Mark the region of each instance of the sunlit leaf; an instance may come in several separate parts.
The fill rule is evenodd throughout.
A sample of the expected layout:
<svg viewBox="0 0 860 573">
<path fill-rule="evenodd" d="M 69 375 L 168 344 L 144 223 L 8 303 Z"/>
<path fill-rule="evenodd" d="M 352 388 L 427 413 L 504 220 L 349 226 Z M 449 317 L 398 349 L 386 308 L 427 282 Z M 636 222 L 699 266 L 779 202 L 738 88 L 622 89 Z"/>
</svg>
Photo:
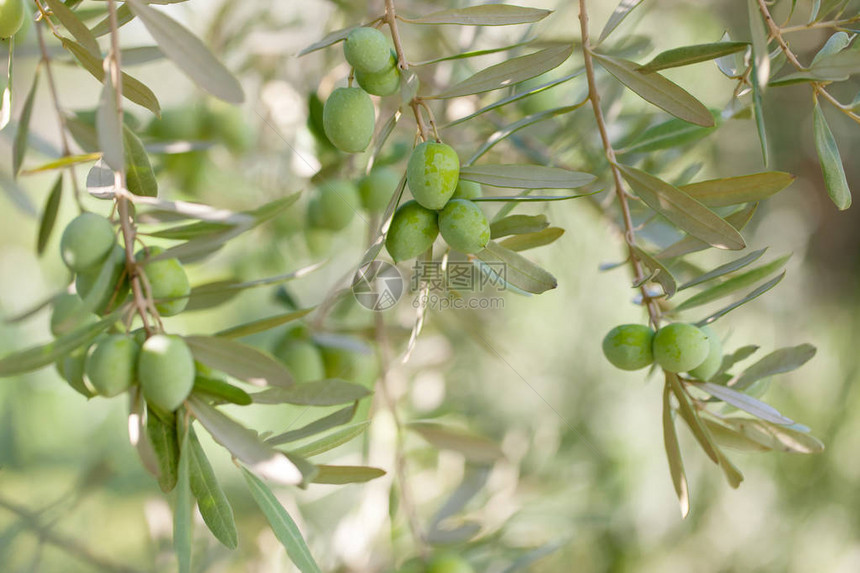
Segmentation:
<svg viewBox="0 0 860 573">
<path fill-rule="evenodd" d="M 490 227 L 491 231 L 491 237 L 494 239 L 510 235 L 517 235 L 538 232 L 550 226 L 546 216 L 542 215 L 511 215 L 493 222 Z"/>
<path fill-rule="evenodd" d="M 337 484 L 364 483 L 385 475 L 385 471 L 379 468 L 362 466 L 347 466 L 319 465 L 317 474 L 312 481 L 321 484 Z"/>
<path fill-rule="evenodd" d="M 692 236 L 688 235 L 666 248 L 655 256 L 659 259 L 675 258 L 687 254 L 707 249 L 710 246 L 705 242 Z M 726 216 L 725 220 L 737 230 L 742 230 L 751 220 L 757 209 L 758 203 L 752 203 Z"/>
<path fill-rule="evenodd" d="M 505 282 L 528 293 L 537 294 L 556 288 L 558 284 L 554 276 L 539 266 L 515 252 L 504 247 L 490 240 L 485 249 L 475 255 L 477 259 L 487 264 L 488 270 L 494 273 Z"/>
<path fill-rule="evenodd" d="M 621 0 L 605 25 L 598 39 L 598 43 L 602 43 L 611 33 L 630 13 L 632 11 L 642 3 L 642 0 Z"/>
<path fill-rule="evenodd" d="M 746 452 L 761 452 L 770 451 L 771 448 L 761 443 L 746 436 L 737 430 L 718 421 L 705 418 L 703 421 L 714 440 L 720 446 Z"/>
<path fill-rule="evenodd" d="M 318 50 L 323 49 L 344 40 L 349 34 L 353 30 L 359 27 L 359 24 L 331 32 L 319 41 L 307 47 L 297 54 L 297 58 Z"/>
<path fill-rule="evenodd" d="M 490 186 L 499 187 L 527 189 L 566 189 L 582 187 L 591 183 L 597 179 L 594 175 L 553 167 L 525 164 L 481 164 L 461 167 L 460 178 Z"/>
<path fill-rule="evenodd" d="M 807 433 L 799 431 L 793 428 L 770 423 L 762 420 L 736 417 L 727 417 L 720 421 L 733 428 L 744 436 L 766 448 L 789 453 L 812 454 L 824 451 L 824 444 L 820 441 Z"/>
<path fill-rule="evenodd" d="M 713 462 L 719 463 L 719 457 L 715 446 L 710 435 L 704 426 L 698 413 L 693 407 L 687 394 L 676 374 L 665 372 L 666 382 L 678 401 L 678 412 L 684 420 L 703 450 Z"/>
<path fill-rule="evenodd" d="M 110 16 L 107 16 L 91 28 L 91 34 L 97 38 L 109 34 L 111 30 L 111 21 Z M 126 4 L 122 4 L 117 7 L 116 16 L 118 26 L 121 27 L 134 19 L 134 15 Z"/>
<path fill-rule="evenodd" d="M 838 31 L 831 35 L 830 37 L 821 49 L 815 55 L 810 65 L 811 68 L 815 68 L 817 63 L 824 58 L 835 55 L 848 47 L 852 39 L 845 31 Z"/>
<path fill-rule="evenodd" d="M 782 172 L 765 172 L 750 175 L 710 180 L 685 185 L 679 188 L 708 207 L 719 207 L 762 200 L 769 197 L 786 188 L 797 179 L 793 174 Z"/>
<path fill-rule="evenodd" d="M 782 425 L 790 425 L 795 422 L 779 413 L 775 408 L 756 399 L 748 395 L 727 387 L 706 382 L 698 382 L 693 385 L 714 397 L 766 421 Z"/>
<path fill-rule="evenodd" d="M 557 227 L 550 227 L 538 232 L 519 235 L 506 238 L 498 243 L 500 246 L 512 251 L 518 252 L 547 245 L 552 243 L 561 237 L 564 233 L 564 229 Z"/>
<path fill-rule="evenodd" d="M 689 491 L 673 417 L 670 399 L 670 386 L 666 382 L 663 393 L 663 412 L 662 417 L 664 444 L 673 483 L 680 506 L 682 518 L 686 518 L 689 512 Z"/>
<path fill-rule="evenodd" d="M 717 42 L 687 46 L 668 50 L 659 54 L 646 64 L 637 69 L 641 72 L 649 73 L 665 69 L 688 65 L 707 61 L 745 50 L 750 45 L 745 42 Z"/>
<path fill-rule="evenodd" d="M 767 45 L 767 38 L 765 32 L 766 28 L 762 19 L 757 0 L 747 0 L 748 16 L 752 41 L 752 76 L 761 91 L 767 86 L 771 70 L 769 53 Z"/>
<path fill-rule="evenodd" d="M 123 125 L 123 140 L 125 152 L 126 184 L 129 191 L 135 195 L 151 197 L 156 197 L 158 193 L 158 184 L 148 156 L 142 143 L 130 128 Z"/>
<path fill-rule="evenodd" d="M 60 0 L 45 0 L 54 15 L 79 43 L 97 57 L 101 57 L 101 50 L 95 38 L 92 33 L 73 11 Z"/>
<path fill-rule="evenodd" d="M 816 348 L 810 344 L 802 344 L 797 346 L 780 349 L 769 354 L 745 370 L 737 379 L 730 383 L 731 387 L 737 390 L 742 390 L 747 388 L 757 381 L 776 374 L 792 371 L 802 366 L 816 355 Z"/>
<path fill-rule="evenodd" d="M 209 336 L 188 336 L 184 338 L 196 360 L 216 370 L 222 371 L 234 377 L 259 386 L 277 386 L 288 388 L 294 384 L 293 379 L 286 367 L 272 357 L 253 347 L 228 338 Z"/>
<path fill-rule="evenodd" d="M 816 101 L 814 109 L 814 134 L 815 144 L 826 187 L 828 194 L 838 209 L 843 210 L 850 208 L 852 199 L 841 157 L 836 142 L 818 102 Z"/>
<path fill-rule="evenodd" d="M 400 17 L 403 21 L 415 24 L 447 24 L 485 26 L 498 26 L 530 23 L 539 21 L 548 16 L 553 11 L 503 4 L 489 4 L 468 7 L 460 9 L 452 9 L 435 12 L 419 18 L 408 18 Z"/>
</svg>

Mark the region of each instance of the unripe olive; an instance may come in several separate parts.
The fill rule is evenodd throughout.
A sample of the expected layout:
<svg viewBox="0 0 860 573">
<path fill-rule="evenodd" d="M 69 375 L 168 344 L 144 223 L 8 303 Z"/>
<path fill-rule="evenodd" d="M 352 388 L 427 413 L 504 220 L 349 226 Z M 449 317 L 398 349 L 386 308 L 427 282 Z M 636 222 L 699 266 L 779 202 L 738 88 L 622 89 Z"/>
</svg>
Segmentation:
<svg viewBox="0 0 860 573">
<path fill-rule="evenodd" d="M 144 343 L 140 351 L 137 366 L 137 373 L 146 401 L 165 411 L 175 411 L 189 395 L 193 387 L 195 372 L 194 359 L 188 346 L 181 337 L 159 334 L 151 337 Z"/>
<path fill-rule="evenodd" d="M 326 377 L 325 368 L 321 351 L 317 346 L 308 340 L 296 339 L 291 336 L 285 336 L 275 349 L 274 355 L 283 362 L 294 378 L 295 382 L 300 383 L 324 379 Z"/>
<path fill-rule="evenodd" d="M 460 179 L 451 198 L 452 199 L 466 199 L 471 200 L 482 196 L 482 189 L 480 184 L 476 182 Z"/>
<path fill-rule="evenodd" d="M 489 241 L 491 236 L 489 223 L 483 212 L 474 202 L 463 199 L 455 199 L 450 201 L 439 214 L 439 231 L 449 246 L 463 253 L 472 254 L 481 251 Z"/>
<path fill-rule="evenodd" d="M 321 350 L 325 371 L 325 377 L 330 378 L 337 378 L 347 380 L 352 380 L 356 372 L 356 357 L 358 353 L 344 348 L 329 346 L 322 346 Z"/>
<path fill-rule="evenodd" d="M 331 251 L 333 244 L 333 232 L 329 230 L 320 228 L 308 228 L 305 232 L 305 240 L 311 255 L 318 257 L 326 255 Z"/>
<path fill-rule="evenodd" d="M 58 337 L 68 333 L 82 326 L 96 322 L 99 318 L 92 313 L 83 311 L 83 302 L 78 295 L 70 293 L 64 293 L 55 300 L 50 320 L 50 329 L 53 335 Z"/>
<path fill-rule="evenodd" d="M 375 125 L 375 112 L 373 104 L 369 96 L 361 88 L 353 87 L 335 89 L 325 103 L 323 111 L 323 125 L 325 133 L 333 145 L 342 151 L 353 153 L 364 151 L 371 141 Z"/>
<path fill-rule="evenodd" d="M 309 217 L 312 224 L 317 227 L 338 231 L 347 227 L 360 207 L 360 202 L 358 190 L 352 182 L 341 180 L 330 180 L 321 184 L 316 195 L 309 205 Z"/>
<path fill-rule="evenodd" d="M 102 396 L 111 397 L 118 395 L 127 390 L 136 381 L 137 360 L 140 351 L 140 347 L 133 337 L 124 335 L 114 335 L 106 338 L 96 344 L 86 360 L 85 371 L 88 383 Z"/>
<path fill-rule="evenodd" d="M 445 144 L 434 142 L 423 142 L 413 149 L 407 164 L 407 181 L 413 196 L 418 203 L 427 209 L 438 210 L 443 208 L 454 192 L 459 178 L 459 159 L 453 148 Z"/>
<path fill-rule="evenodd" d="M 707 335 L 700 329 L 692 325 L 684 323 L 672 323 L 658 330 L 654 338 L 652 347 L 654 359 L 663 369 L 669 372 L 686 372 L 697 367 L 703 363 L 709 354 L 709 344 Z"/>
<path fill-rule="evenodd" d="M 115 245 L 108 257 L 104 262 L 104 265 L 111 265 L 110 277 L 106 288 L 100 292 L 99 298 L 93 307 L 95 312 L 102 314 L 115 309 L 124 302 L 129 292 L 129 286 L 128 275 L 126 271 L 126 252 L 120 245 Z M 75 280 L 76 290 L 79 296 L 83 299 L 88 297 L 97 285 L 103 265 L 98 265 L 94 267 L 78 273 Z"/>
<path fill-rule="evenodd" d="M 400 175 L 392 169 L 387 167 L 379 167 L 371 170 L 371 172 L 360 181 L 358 186 L 362 207 L 369 212 L 381 212 L 385 210 L 388 205 L 400 182 Z"/>
<path fill-rule="evenodd" d="M 62 258 L 69 269 L 75 272 L 79 272 L 91 269 L 106 259 L 116 241 L 114 230 L 110 222 L 104 217 L 91 213 L 83 213 L 71 221 L 64 231 L 62 236 L 60 245 Z"/>
<path fill-rule="evenodd" d="M 57 369 L 60 374 L 73 389 L 85 397 L 90 398 L 94 396 L 93 392 L 87 386 L 84 380 L 85 365 L 88 349 L 89 348 L 86 347 L 77 349 L 57 362 Z"/>
<path fill-rule="evenodd" d="M 386 238 L 386 248 L 395 262 L 410 259 L 428 250 L 433 244 L 439 232 L 437 212 L 422 207 L 414 199 L 404 203 L 396 211 L 391 222 Z"/>
<path fill-rule="evenodd" d="M 472 566 L 463 558 L 450 553 L 446 553 L 433 556 L 427 564 L 426 573 L 474 573 Z"/>
<path fill-rule="evenodd" d="M 369 73 L 377 72 L 382 70 L 388 65 L 390 49 L 385 35 L 377 29 L 368 27 L 360 27 L 351 31 L 344 42 L 344 56 L 348 63 L 358 71 Z"/>
<path fill-rule="evenodd" d="M 25 14 L 24 0 L 0 0 L 0 38 L 6 39 L 16 34 L 24 24 Z"/>
<path fill-rule="evenodd" d="M 177 258 L 168 258 L 145 262 L 142 268 L 150 285 L 151 294 L 158 312 L 163 316 L 173 316 L 183 311 L 188 303 L 188 297 L 191 291 L 189 280 L 183 266 Z M 161 247 L 151 247 L 148 252 L 142 251 L 138 252 L 136 257 L 140 262 L 156 256 L 164 251 Z"/>
<path fill-rule="evenodd" d="M 720 339 L 714 331 L 708 326 L 703 326 L 699 328 L 708 337 L 709 351 L 706 359 L 698 366 L 692 369 L 688 372 L 692 377 L 700 380 L 707 381 L 714 376 L 722 365 L 722 344 Z"/>
<path fill-rule="evenodd" d="M 382 97 L 388 96 L 397 92 L 400 87 L 400 71 L 397 65 L 396 57 L 392 51 L 388 64 L 382 70 L 375 72 L 364 72 L 356 69 L 355 78 L 360 87 L 370 94 Z"/>
<path fill-rule="evenodd" d="M 647 367 L 653 363 L 652 343 L 655 334 L 653 330 L 647 326 L 636 324 L 625 324 L 616 327 L 609 331 L 603 340 L 602 346 L 604 354 L 609 361 L 616 367 L 623 370 L 636 370 Z"/>
</svg>

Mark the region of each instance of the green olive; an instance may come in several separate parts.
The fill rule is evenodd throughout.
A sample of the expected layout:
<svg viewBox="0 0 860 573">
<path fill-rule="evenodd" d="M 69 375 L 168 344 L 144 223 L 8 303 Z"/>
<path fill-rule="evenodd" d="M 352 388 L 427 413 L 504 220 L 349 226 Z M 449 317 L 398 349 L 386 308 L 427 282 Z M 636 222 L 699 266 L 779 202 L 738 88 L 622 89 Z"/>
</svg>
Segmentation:
<svg viewBox="0 0 860 573">
<path fill-rule="evenodd" d="M 708 326 L 703 326 L 699 328 L 708 337 L 709 351 L 707 358 L 698 366 L 687 372 L 694 378 L 705 381 L 709 380 L 715 375 L 722 365 L 722 344 L 720 339 L 714 331 Z"/>
<path fill-rule="evenodd" d="M 84 380 L 85 364 L 89 347 L 84 347 L 75 350 L 60 360 L 56 364 L 57 370 L 63 379 L 77 392 L 87 398 L 93 397 L 94 393 L 86 384 Z"/>
<path fill-rule="evenodd" d="M 636 324 L 624 324 L 616 327 L 609 331 L 603 340 L 602 346 L 604 354 L 609 361 L 616 367 L 623 370 L 638 370 L 653 364 L 652 342 L 655 334 L 653 330 L 647 326 Z"/>
<path fill-rule="evenodd" d="M 439 232 L 437 212 L 422 207 L 414 199 L 406 202 L 398 208 L 393 217 L 385 241 L 387 250 L 395 262 L 411 259 L 431 248 Z"/>
<path fill-rule="evenodd" d="M 98 318 L 94 313 L 83 311 L 83 302 L 78 295 L 70 293 L 64 293 L 55 300 L 50 320 L 50 329 L 53 335 L 58 337 L 68 333 L 82 326 L 96 322 Z"/>
<path fill-rule="evenodd" d="M 654 338 L 652 347 L 654 359 L 663 369 L 669 372 L 686 372 L 700 366 L 706 359 L 709 353 L 710 346 L 707 335 L 700 329 L 693 325 L 682 323 L 672 323 L 658 330 Z"/>
<path fill-rule="evenodd" d="M 426 573 L 474 573 L 473 567 L 463 558 L 451 553 L 443 553 L 432 557 L 427 565 Z"/>
<path fill-rule="evenodd" d="M 407 181 L 413 196 L 418 203 L 427 209 L 436 210 L 442 209 L 454 193 L 459 177 L 459 159 L 453 148 L 445 144 L 434 142 L 423 142 L 413 149 L 407 164 Z"/>
<path fill-rule="evenodd" d="M 333 246 L 334 238 L 333 232 L 329 230 L 320 228 L 309 228 L 305 230 L 305 239 L 310 253 L 315 257 L 321 257 L 329 254 Z"/>
<path fill-rule="evenodd" d="M 452 195 L 451 199 L 466 199 L 471 200 L 482 196 L 482 189 L 480 184 L 476 182 L 460 179 L 458 182 L 453 195 Z"/>
<path fill-rule="evenodd" d="M 474 202 L 463 199 L 455 199 L 450 201 L 439 214 L 439 230 L 446 243 L 454 249 L 466 254 L 473 254 L 481 251 L 488 243 L 491 235 L 489 222 L 483 212 Z"/>
<path fill-rule="evenodd" d="M 352 182 L 341 180 L 330 180 L 321 184 L 316 195 L 311 200 L 309 204 L 309 218 L 312 225 L 321 228 L 338 231 L 347 227 L 360 207 L 360 202 L 358 190 Z"/>
<path fill-rule="evenodd" d="M 83 213 L 71 221 L 64 231 L 61 240 L 60 246 L 62 259 L 70 270 L 77 272 L 85 271 L 91 269 L 107 258 L 116 241 L 114 230 L 109 220 L 101 216 L 91 213 Z"/>
<path fill-rule="evenodd" d="M 191 291 L 189 280 L 183 266 L 179 260 L 175 258 L 148 260 L 162 253 L 164 249 L 157 247 L 152 247 L 147 251 L 139 251 L 135 257 L 140 261 L 145 261 L 142 267 L 150 286 L 151 294 L 158 312 L 163 316 L 172 316 L 178 314 L 184 310 L 188 303 L 188 297 Z"/>
<path fill-rule="evenodd" d="M 345 39 L 343 47 L 345 59 L 358 72 L 372 73 L 382 71 L 388 64 L 390 49 L 385 35 L 377 29 L 368 27 L 359 27 L 352 30 Z"/>
<path fill-rule="evenodd" d="M 325 103 L 323 111 L 323 127 L 326 135 L 334 146 L 345 152 L 355 153 L 364 151 L 370 143 L 375 126 L 375 112 L 373 103 L 367 93 L 360 88 L 354 87 L 348 87 L 335 89 Z"/>
<path fill-rule="evenodd" d="M 112 335 L 95 344 L 93 350 L 86 359 L 85 369 L 86 379 L 98 394 L 107 397 L 113 397 L 126 391 L 136 381 L 136 368 L 140 347 L 133 337 L 124 335 Z"/>
<path fill-rule="evenodd" d="M 358 186 L 362 207 L 369 212 L 379 213 L 384 211 L 388 205 L 400 182 L 401 176 L 391 168 L 387 167 L 381 167 L 377 168 L 373 168 L 368 175 L 361 179 Z"/>
<path fill-rule="evenodd" d="M 297 339 L 291 336 L 285 336 L 275 349 L 274 356 L 284 363 L 297 383 L 301 383 L 325 379 L 325 368 L 321 351 L 316 345 L 307 340 Z"/>
<path fill-rule="evenodd" d="M 392 95 L 398 91 L 400 87 L 400 71 L 397 65 L 396 57 L 392 51 L 388 64 L 382 70 L 375 72 L 364 72 L 356 69 L 355 78 L 360 87 L 370 94 L 383 97 Z"/>
<path fill-rule="evenodd" d="M 21 28 L 25 19 L 25 11 L 24 0 L 0 0 L 0 38 L 9 38 L 17 33 Z"/>
<path fill-rule="evenodd" d="M 192 391 L 195 375 L 195 369 L 193 356 L 187 344 L 181 337 L 158 334 L 146 340 L 140 351 L 137 366 L 137 373 L 146 401 L 164 411 L 175 411 Z"/>
<path fill-rule="evenodd" d="M 99 296 L 93 308 L 99 314 L 104 314 L 117 308 L 124 302 L 129 292 L 129 286 L 128 275 L 126 271 L 126 252 L 120 245 L 115 245 L 109 256 L 103 264 L 78 273 L 75 280 L 76 290 L 79 296 L 83 299 L 88 298 L 96 287 L 104 286 L 99 292 L 92 296 Z M 100 285 L 98 280 L 104 265 L 110 265 L 110 276 L 107 284 Z"/>
</svg>

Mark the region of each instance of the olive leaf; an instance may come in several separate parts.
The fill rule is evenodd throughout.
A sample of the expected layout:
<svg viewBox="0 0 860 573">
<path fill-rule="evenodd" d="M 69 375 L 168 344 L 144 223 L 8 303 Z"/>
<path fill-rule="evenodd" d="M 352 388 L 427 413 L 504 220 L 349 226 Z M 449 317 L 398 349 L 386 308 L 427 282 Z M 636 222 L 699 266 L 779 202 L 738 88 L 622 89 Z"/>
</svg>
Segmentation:
<svg viewBox="0 0 860 573">
<path fill-rule="evenodd" d="M 189 470 L 191 491 L 196 499 L 201 516 L 209 529 L 220 542 L 230 549 L 235 549 L 238 545 L 238 535 L 231 505 L 219 484 L 217 478 L 192 427 L 188 429 Z"/>
<path fill-rule="evenodd" d="M 488 26 L 502 26 L 537 22 L 547 17 L 553 11 L 503 4 L 490 4 L 467 7 L 460 9 L 454 9 L 439 11 L 417 18 L 411 18 L 399 17 L 403 21 L 414 24 L 432 24 L 437 25 L 442 24 Z"/>
<path fill-rule="evenodd" d="M 313 483 L 326 484 L 335 484 L 337 485 L 355 483 L 364 483 L 382 476 L 387 473 L 380 468 L 361 466 L 349 466 L 317 465 L 319 471 L 313 479 Z"/>
<path fill-rule="evenodd" d="M 691 279 L 680 286 L 677 290 L 684 290 L 721 277 L 727 274 L 738 270 L 747 266 L 758 259 L 766 252 L 767 248 L 764 248 L 724 264 L 708 272 Z"/>
<path fill-rule="evenodd" d="M 290 453 L 304 457 L 310 457 L 324 453 L 349 442 L 351 440 L 365 432 L 370 423 L 369 419 L 348 425 L 323 437 L 293 449 Z"/>
<path fill-rule="evenodd" d="M 504 457 L 500 447 L 494 442 L 486 438 L 464 430 L 432 422 L 413 422 L 408 424 L 407 428 L 415 432 L 435 447 L 458 452 L 465 456 L 468 461 L 486 463 L 494 462 Z"/>
<path fill-rule="evenodd" d="M 669 50 L 662 52 L 637 70 L 644 73 L 649 73 L 661 70 L 703 62 L 739 52 L 744 50 L 750 45 L 745 42 L 717 42 L 712 43 L 693 45 Z"/>
<path fill-rule="evenodd" d="M 528 189 L 570 189 L 584 186 L 596 181 L 594 175 L 553 167 L 525 164 L 484 164 L 464 166 L 460 171 L 460 178 L 468 181 L 472 181 L 489 186 L 498 187 Z"/>
<path fill-rule="evenodd" d="M 289 430 L 283 433 L 267 438 L 266 442 L 272 445 L 278 445 L 303 439 L 318 434 L 335 427 L 349 423 L 355 415 L 358 403 L 349 406 L 323 417 L 295 430 Z"/>
<path fill-rule="evenodd" d="M 312 308 L 302 309 L 273 316 L 253 321 L 226 329 L 218 332 L 216 336 L 227 338 L 239 338 L 267 331 L 287 323 L 295 321 L 304 317 L 317 308 L 312 306 Z"/>
<path fill-rule="evenodd" d="M 163 492 L 167 493 L 173 490 L 177 484 L 180 449 L 176 424 L 175 415 L 160 415 L 148 407 L 146 423 L 146 434 L 154 452 L 158 470 L 158 483 Z"/>
<path fill-rule="evenodd" d="M 727 387 L 707 382 L 696 382 L 691 384 L 718 399 L 747 412 L 763 420 L 781 425 L 790 425 L 794 423 L 791 419 L 784 416 L 771 406 L 747 395 Z"/>
<path fill-rule="evenodd" d="M 657 254 L 655 258 L 662 259 L 667 259 L 680 257 L 687 254 L 707 249 L 709 244 L 693 236 L 688 235 L 667 247 Z M 758 207 L 758 203 L 752 203 L 726 216 L 725 220 L 736 229 L 740 231 L 747 225 L 754 215 Z"/>
<path fill-rule="evenodd" d="M 189 445 L 188 431 L 186 428 L 182 435 L 177 473 L 176 492 L 176 498 L 174 512 L 173 533 L 174 549 L 177 556 L 179 573 L 191 573 L 193 526 L 193 500 L 191 492 L 189 468 L 191 453 Z"/>
<path fill-rule="evenodd" d="M 681 311 L 708 303 L 729 295 L 741 289 L 756 283 L 781 269 L 789 259 L 791 255 L 786 255 L 771 262 L 735 276 L 690 297 L 676 307 L 676 311 Z"/>
<path fill-rule="evenodd" d="M 503 247 L 509 250 L 517 252 L 548 245 L 560 238 L 564 233 L 564 229 L 557 227 L 550 227 L 538 232 L 530 233 L 509 237 L 499 242 L 499 246 Z"/>
<path fill-rule="evenodd" d="M 794 175 L 783 172 L 765 172 L 755 174 L 710 180 L 684 185 L 678 188 L 708 207 L 719 207 L 763 200 L 790 186 L 797 179 Z"/>
<path fill-rule="evenodd" d="M 47 198 L 40 222 L 37 243 L 37 254 L 41 256 L 44 252 L 54 228 L 62 197 L 63 183 L 62 173 L 53 186 Z"/>
<path fill-rule="evenodd" d="M 491 233 L 491 238 L 495 239 L 510 235 L 517 235 L 529 233 L 536 233 L 548 227 L 549 223 L 546 216 L 542 215 L 511 215 L 493 222 L 490 227 Z"/>
<path fill-rule="evenodd" d="M 13 162 L 12 173 L 13 177 L 17 177 L 20 171 L 27 151 L 29 136 L 31 119 L 40 77 L 40 71 L 37 67 L 32 84 L 27 96 L 19 118 L 17 129 L 13 145 Z"/>
<path fill-rule="evenodd" d="M 126 177 L 126 186 L 131 193 L 138 196 L 156 197 L 158 193 L 158 184 L 147 153 L 142 143 L 135 133 L 127 126 L 123 124 L 122 133 L 122 139 L 123 145 L 119 147 L 124 150 Z"/>
<path fill-rule="evenodd" d="M 724 308 L 719 310 L 707 317 L 695 323 L 700 326 L 710 324 L 732 311 L 755 299 L 775 287 L 785 277 L 785 271 L 776 277 L 758 287 L 740 300 L 731 304 Z"/>
<path fill-rule="evenodd" d="M 598 39 L 598 43 L 602 43 L 629 14 L 637 7 L 641 4 L 643 0 L 621 0 L 615 9 L 605 25 Z"/>
<path fill-rule="evenodd" d="M 757 381 L 772 375 L 792 371 L 802 366 L 816 355 L 816 348 L 810 344 L 802 344 L 794 347 L 783 348 L 769 354 L 748 368 L 739 376 L 728 384 L 736 390 L 744 390 Z"/>
<path fill-rule="evenodd" d="M 814 134 L 815 144 L 824 179 L 826 189 L 830 197 L 839 210 L 844 210 L 850 207 L 852 199 L 841 157 L 834 137 L 817 100 L 813 109 Z"/>
<path fill-rule="evenodd" d="M 490 240 L 485 249 L 475 255 L 476 259 L 486 264 L 486 269 L 495 274 L 499 278 L 509 284 L 528 293 L 538 294 L 557 287 L 557 280 L 552 274 L 515 252 L 504 247 Z"/>
<path fill-rule="evenodd" d="M 671 298 L 675 293 L 677 289 L 676 280 L 668 268 L 659 261 L 638 247 L 633 247 L 634 253 L 639 260 L 651 273 L 649 279 L 661 285 L 667 298 Z M 637 288 L 641 285 L 634 285 Z"/>
<path fill-rule="evenodd" d="M 88 50 L 95 56 L 100 57 L 101 51 L 97 41 L 92 33 L 73 11 L 65 4 L 59 0 L 45 0 L 53 14 L 81 45 Z"/>
<path fill-rule="evenodd" d="M 253 401 L 252 397 L 243 390 L 224 381 L 197 375 L 194 381 L 193 392 L 214 399 L 238 405 L 250 405 Z"/>
<path fill-rule="evenodd" d="M 261 392 L 255 393 L 252 397 L 254 402 L 264 404 L 280 404 L 285 403 L 312 406 L 332 406 L 356 401 L 370 395 L 371 391 L 361 385 L 338 379 L 327 379 L 311 382 L 306 382 L 294 385 L 290 388 L 274 388 Z"/>
<path fill-rule="evenodd" d="M 664 444 L 674 488 L 679 501 L 682 518 L 686 518 L 689 512 L 689 488 L 684 468 L 670 401 L 671 388 L 668 382 L 664 384 L 663 399 L 663 410 L 662 417 Z"/>
<path fill-rule="evenodd" d="M 762 420 L 737 417 L 727 417 L 719 420 L 743 436 L 764 448 L 790 453 L 810 454 L 824 452 L 824 444 L 814 437 L 805 432 L 800 431 L 793 428 L 775 424 Z"/>
<path fill-rule="evenodd" d="M 287 369 L 279 362 L 260 350 L 228 338 L 209 336 L 186 336 L 184 338 L 196 360 L 216 370 L 220 370 L 234 377 L 259 386 L 277 386 L 288 388 L 294 384 L 292 377 Z"/>
</svg>

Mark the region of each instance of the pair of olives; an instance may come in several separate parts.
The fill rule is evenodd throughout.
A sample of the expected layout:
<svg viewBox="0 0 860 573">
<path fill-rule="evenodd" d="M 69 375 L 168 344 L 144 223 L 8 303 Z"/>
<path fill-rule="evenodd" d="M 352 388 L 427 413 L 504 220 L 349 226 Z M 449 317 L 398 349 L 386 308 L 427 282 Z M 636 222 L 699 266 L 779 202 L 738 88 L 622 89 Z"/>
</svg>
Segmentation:
<svg viewBox="0 0 860 573">
<path fill-rule="evenodd" d="M 323 111 L 323 125 L 326 135 L 334 146 L 345 152 L 356 153 L 364 151 L 372 139 L 375 123 L 375 113 L 373 104 L 368 94 L 380 96 L 388 96 L 398 92 L 400 85 L 400 71 L 397 65 L 397 58 L 389 46 L 386 37 L 376 28 L 360 27 L 351 31 L 344 42 L 344 54 L 346 59 L 355 70 L 355 78 L 360 87 L 345 87 L 334 90 L 325 103 Z"/>
<path fill-rule="evenodd" d="M 490 240 L 490 225 L 482 210 L 471 200 L 481 195 L 480 185 L 459 179 L 460 166 L 458 157 L 453 148 L 443 143 L 428 141 L 416 146 L 409 159 L 407 167 L 407 182 L 414 199 L 403 204 L 394 215 L 386 239 L 386 248 L 396 262 L 415 257 L 428 250 L 440 233 L 449 246 L 463 253 L 472 254 L 481 251 Z"/>
<path fill-rule="evenodd" d="M 603 351 L 607 359 L 616 367 L 623 370 L 637 370 L 648 366 L 655 362 L 668 372 L 686 372 L 694 378 L 707 381 L 716 374 L 722 364 L 722 344 L 719 338 L 709 326 L 698 327 L 684 323 L 672 323 L 659 329 L 656 333 L 648 326 L 636 324 L 627 324 L 614 327 L 603 340 Z"/>
<path fill-rule="evenodd" d="M 76 290 L 81 299 L 85 299 L 91 295 L 99 297 L 90 307 L 99 314 L 118 308 L 128 295 L 129 285 L 125 250 L 117 244 L 114 228 L 108 219 L 92 213 L 83 213 L 71 221 L 62 234 L 60 246 L 62 259 L 68 268 L 76 274 L 75 280 Z M 170 316 L 180 313 L 187 306 L 190 284 L 184 268 L 178 259 L 172 258 L 150 260 L 163 252 L 158 246 L 138 252 L 136 257 L 146 275 L 157 311 L 163 316 Z M 78 305 L 72 297 L 61 297 L 62 309 L 55 309 L 55 314 L 66 317 L 55 326 L 60 330 L 68 331 L 68 323 L 74 323 Z M 106 264 L 110 266 L 110 287 L 93 294 Z M 76 317 L 84 320 L 84 315 Z"/>
<path fill-rule="evenodd" d="M 297 328 L 287 332 L 274 348 L 273 355 L 286 366 L 297 384 L 325 379 L 342 379 L 372 387 L 378 375 L 378 363 L 374 354 L 366 354 L 337 347 L 318 345 L 308 337 L 307 332 L 302 328 Z"/>
</svg>

